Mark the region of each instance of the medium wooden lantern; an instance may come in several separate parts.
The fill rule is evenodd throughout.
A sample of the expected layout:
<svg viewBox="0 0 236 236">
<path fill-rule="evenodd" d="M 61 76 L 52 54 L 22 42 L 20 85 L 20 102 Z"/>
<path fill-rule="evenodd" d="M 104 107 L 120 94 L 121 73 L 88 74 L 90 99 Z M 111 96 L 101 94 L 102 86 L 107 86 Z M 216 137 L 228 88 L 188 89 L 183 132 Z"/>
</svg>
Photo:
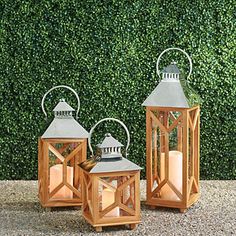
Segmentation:
<svg viewBox="0 0 236 236">
<path fill-rule="evenodd" d="M 178 208 L 183 212 L 199 199 L 199 151 L 200 115 L 199 98 L 180 77 L 180 72 L 175 62 L 170 65 L 163 69 L 162 74 L 162 80 L 155 89 L 144 102 L 142 106 L 146 106 L 146 168 L 147 190 L 147 204 L 155 208 L 155 206 Z M 166 52 L 172 50 L 177 50 L 182 52 L 188 57 L 190 64 L 190 68 L 189 77 L 192 71 L 192 61 L 188 54 L 184 51 L 178 48 L 169 48 L 161 53 L 157 61 L 157 71 L 159 76 L 160 74 L 158 67 L 161 56 Z"/>
<path fill-rule="evenodd" d="M 52 207 L 75 206 L 82 205 L 82 174 L 77 164 L 85 160 L 86 160 L 87 153 L 87 144 L 88 132 L 73 118 L 72 113 L 74 110 L 70 105 L 66 103 L 64 99 L 61 99 L 54 109 L 54 119 L 45 132 L 39 139 L 38 148 L 38 174 L 39 196 L 40 203 L 44 207 Z M 47 117 L 44 107 L 44 101 L 48 93 L 57 88 L 66 88 L 72 91 L 75 95 L 78 101 L 78 107 L 76 115 L 76 119 L 78 118 L 78 114 L 80 103 L 79 97 L 75 91 L 67 86 L 61 85 L 52 88 L 45 94 L 42 100 L 42 109 L 46 117 Z"/>
<path fill-rule="evenodd" d="M 106 137 L 98 147 L 101 154 L 91 159 L 80 164 L 83 171 L 83 202 L 82 213 L 84 218 L 98 231 L 102 231 L 102 226 L 127 225 L 133 230 L 140 221 L 140 167 L 123 157 L 121 151 L 123 145 L 109 134 L 106 134 Z M 128 139 L 126 150 L 127 153 L 130 138 L 128 130 L 122 122 L 113 118 L 106 118 L 101 120 L 91 129 L 89 139 L 89 146 L 93 155 L 93 151 L 90 142 L 91 135 L 95 127 L 102 122 L 108 120 L 116 121 L 124 127 L 127 133 Z"/>
</svg>

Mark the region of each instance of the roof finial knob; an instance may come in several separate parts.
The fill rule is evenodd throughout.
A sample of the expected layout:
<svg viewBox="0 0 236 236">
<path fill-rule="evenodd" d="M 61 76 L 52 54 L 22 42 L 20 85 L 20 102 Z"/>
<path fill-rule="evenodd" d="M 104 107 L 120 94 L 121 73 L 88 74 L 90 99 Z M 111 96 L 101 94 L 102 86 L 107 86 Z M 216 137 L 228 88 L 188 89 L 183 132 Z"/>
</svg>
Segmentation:
<svg viewBox="0 0 236 236">
<path fill-rule="evenodd" d="M 171 64 L 176 65 L 177 63 L 178 62 L 172 61 Z"/>
<path fill-rule="evenodd" d="M 105 136 L 106 137 L 111 137 L 111 134 L 110 133 L 106 133 Z"/>
<path fill-rule="evenodd" d="M 60 102 L 65 102 L 65 100 L 66 99 L 62 98 L 61 97 Z"/>
</svg>

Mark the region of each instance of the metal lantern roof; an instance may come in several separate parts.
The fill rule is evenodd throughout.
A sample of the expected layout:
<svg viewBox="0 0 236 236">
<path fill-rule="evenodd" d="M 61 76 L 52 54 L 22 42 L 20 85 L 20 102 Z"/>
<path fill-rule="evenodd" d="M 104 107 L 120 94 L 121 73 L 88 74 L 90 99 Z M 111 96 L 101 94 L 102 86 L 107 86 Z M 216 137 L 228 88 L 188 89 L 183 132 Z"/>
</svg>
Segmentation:
<svg viewBox="0 0 236 236">
<path fill-rule="evenodd" d="M 165 67 L 162 71 L 162 73 L 169 73 L 180 74 L 180 71 L 176 64 L 176 62 L 172 62 L 169 66 Z"/>
<path fill-rule="evenodd" d="M 114 158 L 118 159 L 122 158 L 121 149 L 122 145 L 123 146 L 119 141 L 112 137 L 110 133 L 109 133 L 105 135 L 105 139 L 103 140 L 102 144 L 97 145 L 101 150 L 102 153 L 101 157 L 102 159 L 107 158 L 112 159 L 110 158 Z"/>
<path fill-rule="evenodd" d="M 158 85 L 148 97 L 144 102 L 142 105 L 147 106 L 170 107 L 189 108 L 188 100 L 187 99 L 185 95 L 185 93 L 181 85 L 179 78 L 178 78 L 180 73 L 178 68 L 176 64 L 172 64 L 168 66 L 162 71 L 163 76 L 161 81 Z"/>
<path fill-rule="evenodd" d="M 106 159 L 102 159 L 96 163 L 96 165 L 88 172 L 92 173 L 96 173 L 113 172 L 117 172 L 130 171 L 141 170 L 142 168 L 134 163 L 123 157 L 120 159 L 111 159 L 113 160 Z"/>
<path fill-rule="evenodd" d="M 88 132 L 76 121 L 72 115 L 73 108 L 63 100 L 61 100 L 56 106 L 53 111 L 55 112 L 55 117 L 54 119 L 42 136 L 42 138 L 88 138 Z"/>
<path fill-rule="evenodd" d="M 119 141 L 112 137 L 110 133 L 107 133 L 105 136 L 105 138 L 102 143 L 97 145 L 100 148 L 117 147 L 123 147 L 124 145 L 119 142 Z"/>
<path fill-rule="evenodd" d="M 185 108 L 189 108 L 200 103 L 201 101 L 200 97 L 195 92 L 187 83 L 188 82 L 180 78 L 180 71 L 175 62 L 173 62 L 168 66 L 161 71 L 162 75 L 162 80 L 142 104 L 143 106 L 158 107 L 168 107 Z M 187 79 L 189 78 L 192 72 L 192 61 L 189 55 L 183 50 L 179 48 L 168 48 L 163 51 L 159 56 L 157 60 L 157 66 L 156 64 L 157 73 L 160 77 L 160 72 L 158 67 L 160 60 L 161 56 L 165 53 L 171 50 L 176 50 L 180 51 L 186 55 L 189 61 L 190 67 L 189 73 Z"/>
<path fill-rule="evenodd" d="M 57 111 L 75 111 L 69 104 L 65 102 L 65 99 L 61 99 L 60 101 L 53 110 L 54 112 Z"/>
<path fill-rule="evenodd" d="M 113 172 L 132 171 L 141 170 L 142 168 L 129 160 L 122 156 L 121 149 L 124 146 L 119 141 L 112 137 L 113 136 L 110 133 L 106 134 L 104 139 L 101 144 L 96 146 L 101 150 L 101 155 L 97 156 L 80 164 L 80 167 L 87 171 L 91 173 L 102 173 Z M 101 120 L 91 128 L 89 137 L 88 142 L 89 147 L 93 155 L 93 152 L 91 144 L 91 138 L 93 131 L 97 125 L 104 121 L 110 120 L 115 121 L 121 124 L 124 128 L 126 132 L 127 135 L 127 139 L 126 154 L 128 149 L 130 140 L 130 135 L 128 130 L 124 123 L 117 119 L 113 118 L 105 118 Z"/>
<path fill-rule="evenodd" d="M 101 145 L 96 145 L 102 150 L 102 154 L 101 157 L 93 167 L 90 171 L 90 173 L 98 173 L 109 172 L 128 171 L 141 170 L 142 168 L 122 156 L 120 147 L 124 147 L 123 146 L 119 141 L 112 137 L 110 133 L 109 133 L 105 135 L 105 139 L 103 141 Z"/>
</svg>

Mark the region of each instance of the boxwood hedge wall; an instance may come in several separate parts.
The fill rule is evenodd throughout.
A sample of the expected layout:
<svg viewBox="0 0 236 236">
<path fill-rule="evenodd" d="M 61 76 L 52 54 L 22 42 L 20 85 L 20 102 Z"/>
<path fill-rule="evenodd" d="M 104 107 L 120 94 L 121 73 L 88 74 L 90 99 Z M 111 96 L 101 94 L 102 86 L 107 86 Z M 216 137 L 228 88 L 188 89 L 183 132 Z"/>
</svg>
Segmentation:
<svg viewBox="0 0 236 236">
<path fill-rule="evenodd" d="M 110 0 L 105 1 L 93 0 L 82 1 L 72 0 L 29 0 L 0 0 L 0 71 L 1 75 L 0 88 L 1 111 L 0 116 L 0 179 L 37 179 L 37 139 L 43 132 L 51 120 L 45 121 L 40 106 L 42 96 L 52 86 L 63 84 L 73 87 L 79 94 L 81 99 L 80 122 L 88 131 L 97 120 L 108 116 L 117 117 L 126 123 L 131 133 L 131 143 L 129 158 L 145 168 L 145 112 L 141 104 L 155 87 L 158 79 L 155 70 L 156 59 L 164 48 L 178 46 L 190 53 L 193 60 L 194 69 L 189 84 L 202 96 L 201 117 L 201 179 L 236 179 L 235 160 L 235 118 L 236 72 L 235 68 L 236 58 L 236 12 L 234 0 L 163 1 L 141 0 L 134 1 Z M 45 103 L 52 120 L 52 110 L 61 96 L 66 98 L 69 103 L 76 107 L 76 100 L 69 92 L 60 90 L 52 93 Z M 124 132 L 111 123 L 98 127 L 93 144 L 99 139 L 99 135 L 112 128 L 116 136 L 125 142 Z M 172 54 L 179 61 L 181 70 L 187 73 L 188 67 L 187 61 L 182 55 Z M 169 53 L 163 61 L 169 63 Z"/>
</svg>

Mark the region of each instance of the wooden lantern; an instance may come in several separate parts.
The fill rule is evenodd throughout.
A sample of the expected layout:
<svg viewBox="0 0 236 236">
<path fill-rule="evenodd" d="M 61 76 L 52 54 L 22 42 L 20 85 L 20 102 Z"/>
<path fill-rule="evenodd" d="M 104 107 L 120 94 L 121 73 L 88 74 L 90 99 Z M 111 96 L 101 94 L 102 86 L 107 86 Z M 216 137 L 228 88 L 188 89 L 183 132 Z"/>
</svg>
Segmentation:
<svg viewBox="0 0 236 236">
<path fill-rule="evenodd" d="M 175 62 L 162 70 L 162 80 L 155 89 L 148 97 L 143 104 L 146 108 L 146 168 L 147 190 L 147 204 L 155 208 L 155 206 L 178 208 L 183 212 L 199 199 L 199 157 L 200 109 L 198 105 L 199 97 L 188 90 L 189 86 L 181 86 L 180 79 L 180 72 Z M 192 70 L 192 64 L 191 59 L 186 52 L 178 48 L 169 48 L 161 53 L 157 62 L 157 71 L 160 76 L 158 66 L 161 56 L 166 52 L 173 49 L 181 51 L 188 57 L 190 64 L 190 70 L 189 77 Z"/>
<path fill-rule="evenodd" d="M 140 221 L 140 167 L 123 157 L 121 153 L 122 144 L 112 137 L 111 134 L 106 134 L 106 136 L 102 143 L 98 145 L 101 155 L 79 164 L 83 171 L 83 202 L 82 213 L 84 218 L 98 231 L 102 231 L 102 226 L 127 225 L 133 230 Z M 126 151 L 127 151 L 129 144 L 129 133 L 125 125 L 119 120 L 112 118 L 106 118 L 101 120 L 91 129 L 89 139 L 89 146 L 92 153 L 93 153 L 90 143 L 90 137 L 95 127 L 100 123 L 106 120 L 113 120 L 118 122 L 124 126 L 128 136 L 128 141 Z"/>
<path fill-rule="evenodd" d="M 62 98 L 53 111 L 54 111 L 55 118 L 54 119 L 45 132 L 39 139 L 38 146 L 38 174 L 39 196 L 40 203 L 44 207 L 78 206 L 82 204 L 82 174 L 77 164 L 86 160 L 87 152 L 87 144 L 88 132 L 73 118 L 72 113 L 75 110 L 63 100 Z M 76 95 L 78 102 L 78 109 L 76 115 L 77 119 L 79 108 L 79 98 L 76 92 L 72 89 L 70 87 L 61 85 L 54 87 L 47 92 L 42 99 L 42 109 L 45 115 L 46 115 L 44 108 L 44 101 L 48 93 L 57 88 L 66 88 L 72 91 Z"/>
</svg>

